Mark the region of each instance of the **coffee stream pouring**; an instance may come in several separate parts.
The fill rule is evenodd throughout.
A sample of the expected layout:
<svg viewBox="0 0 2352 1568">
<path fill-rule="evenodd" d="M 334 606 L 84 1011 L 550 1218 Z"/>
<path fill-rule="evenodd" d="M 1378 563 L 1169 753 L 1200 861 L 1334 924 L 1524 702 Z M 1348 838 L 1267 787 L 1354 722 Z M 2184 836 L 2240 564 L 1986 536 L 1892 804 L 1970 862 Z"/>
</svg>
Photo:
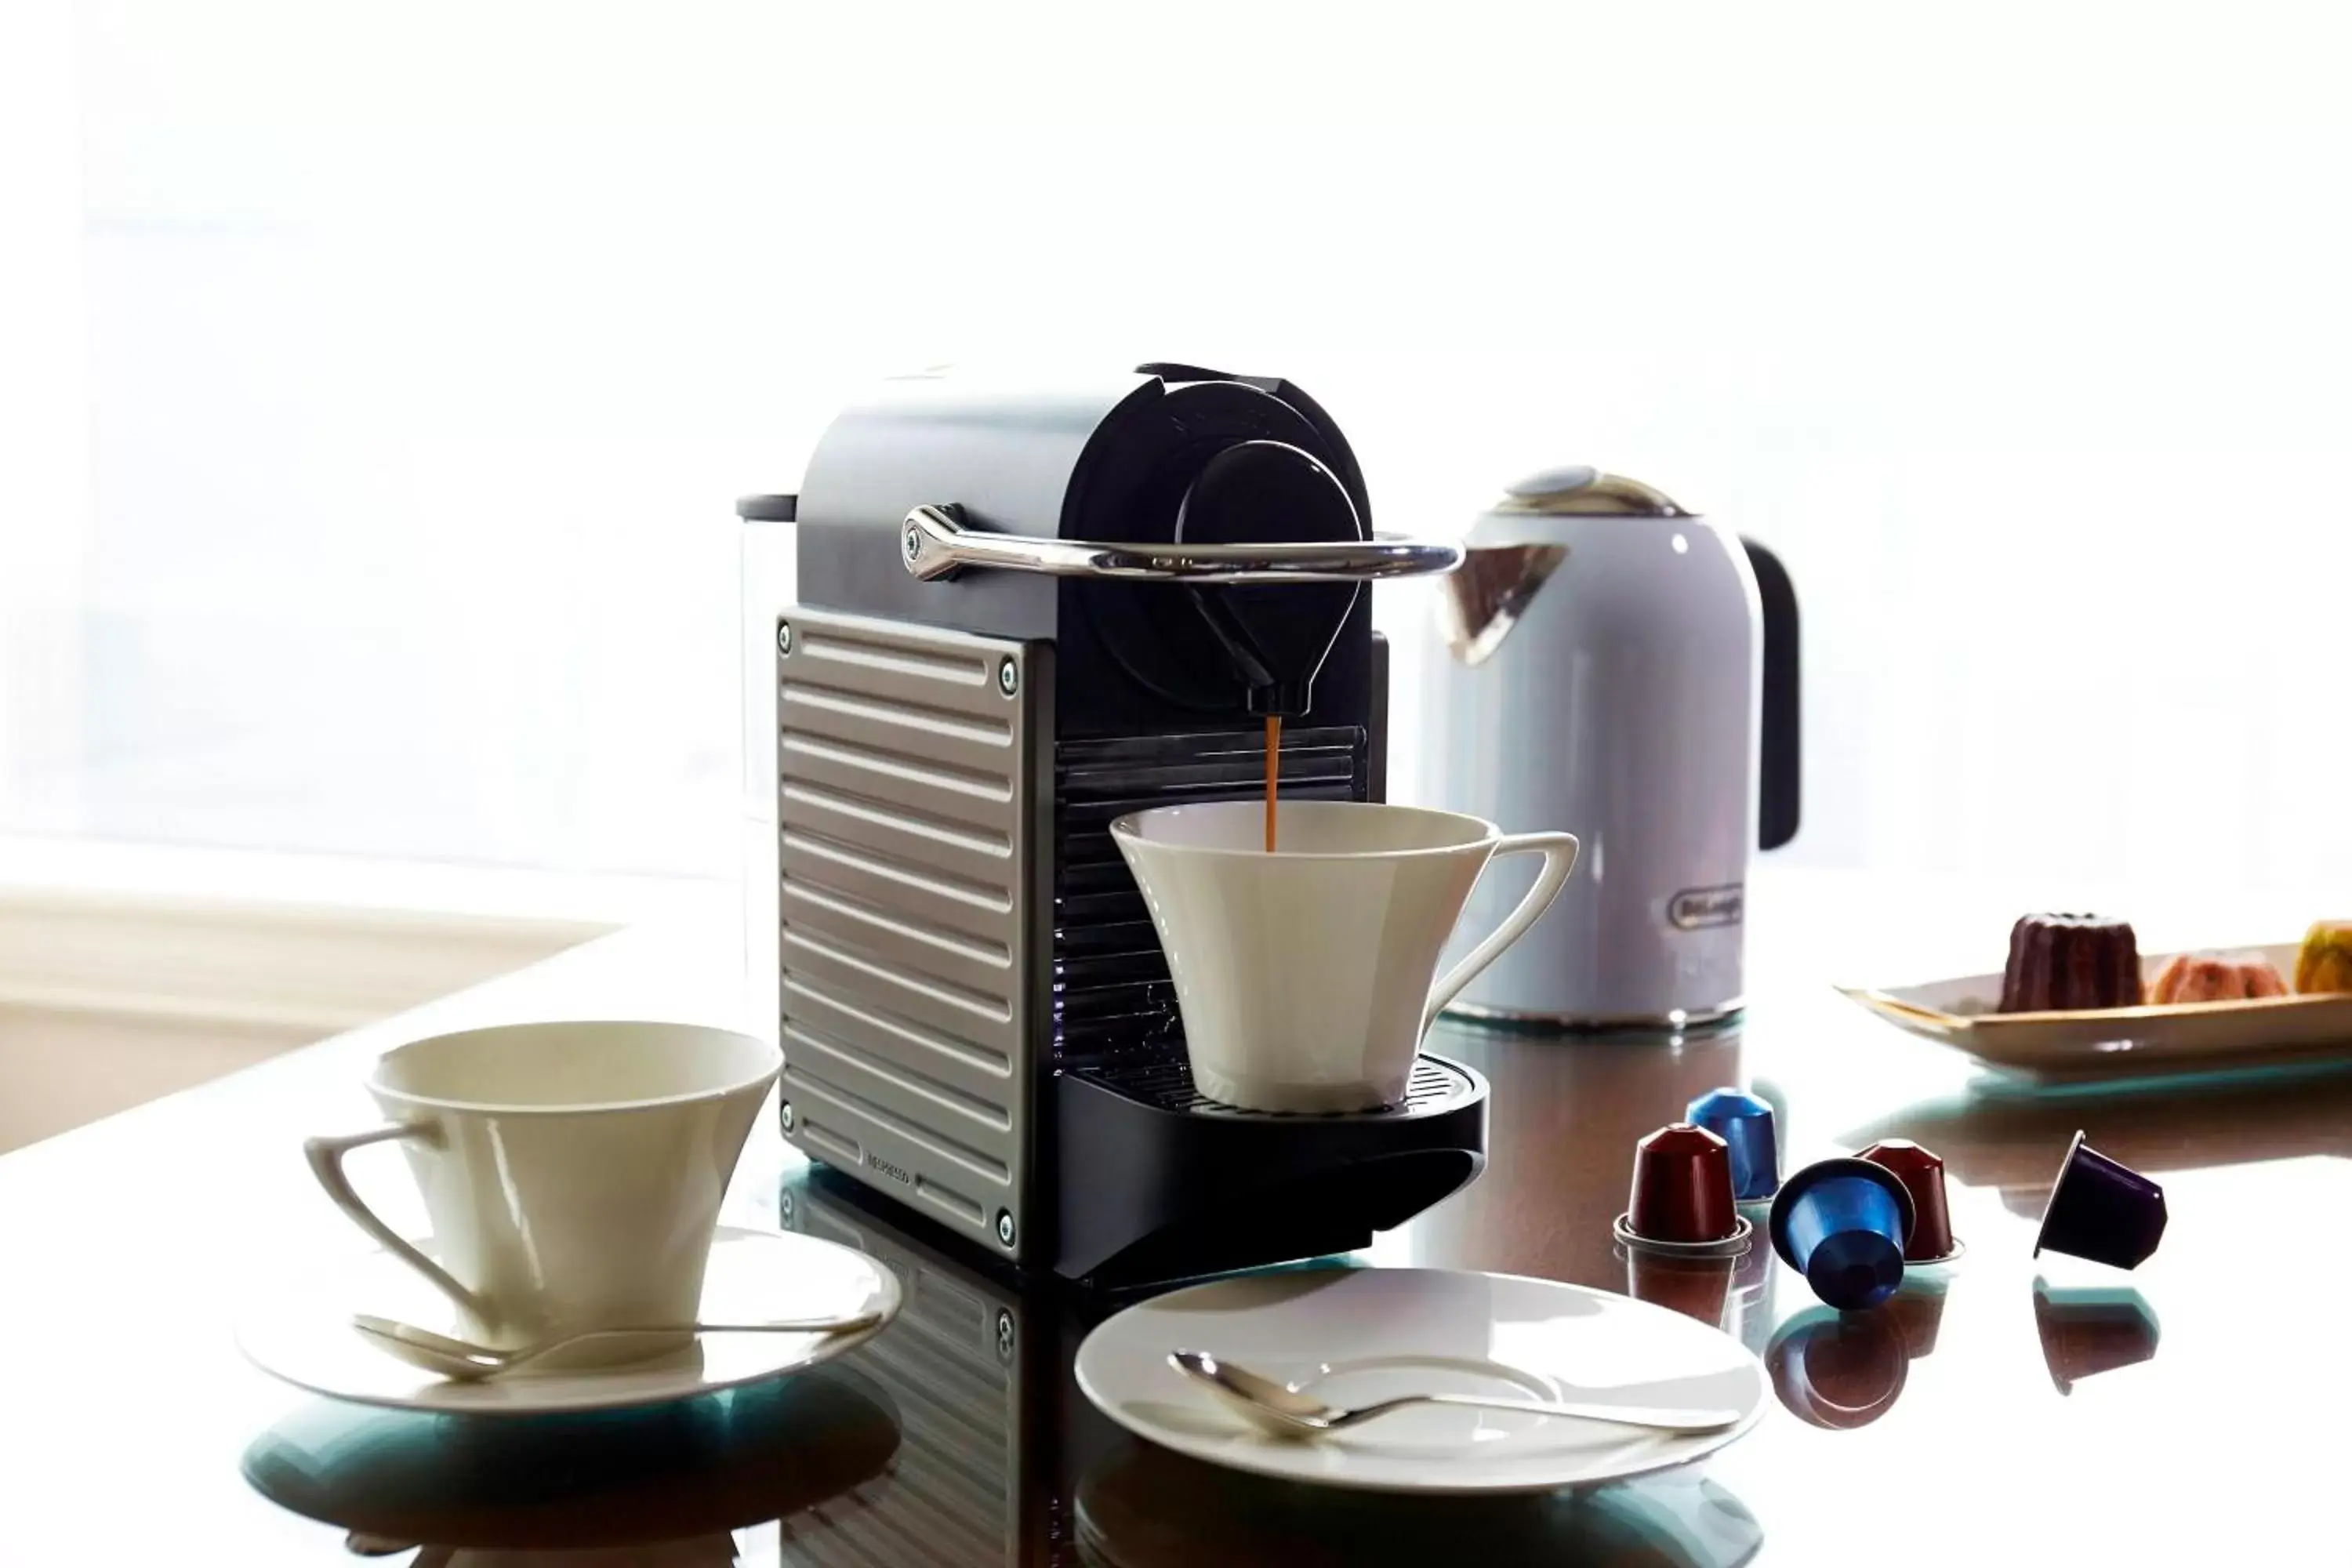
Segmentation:
<svg viewBox="0 0 2352 1568">
<path fill-rule="evenodd" d="M 1284 719 L 1302 717 L 1310 707 L 1312 684 L 1363 589 L 1360 582 L 1189 589 L 1194 606 L 1249 687 L 1248 709 L 1264 716 L 1266 762 L 1264 841 L 1268 854 L 1278 847 L 1278 788 L 1281 727 Z M 1275 441 L 1250 441 L 1224 449 L 1204 466 L 1179 509 L 1174 535 L 1181 542 L 1232 544 L 1250 540 L 1299 542 L 1363 539 L 1366 531 L 1346 490 L 1323 465 L 1300 449 Z"/>
</svg>

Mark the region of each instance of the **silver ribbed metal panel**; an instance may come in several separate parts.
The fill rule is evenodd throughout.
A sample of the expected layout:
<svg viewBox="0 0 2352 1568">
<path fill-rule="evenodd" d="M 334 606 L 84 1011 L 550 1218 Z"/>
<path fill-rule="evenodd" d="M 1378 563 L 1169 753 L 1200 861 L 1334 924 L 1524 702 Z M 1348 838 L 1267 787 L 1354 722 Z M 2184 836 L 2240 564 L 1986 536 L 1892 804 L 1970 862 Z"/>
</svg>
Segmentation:
<svg viewBox="0 0 2352 1568">
<path fill-rule="evenodd" d="M 1016 1255 L 1027 1215 L 1029 1038 L 1037 980 L 1019 964 L 1035 884 L 1033 785 L 1044 660 L 1021 643 L 795 607 L 784 613 L 777 662 L 782 1076 L 793 1143 L 1004 1254 Z M 1014 1220 L 1015 1245 L 1003 1244 L 999 1215 Z"/>
</svg>

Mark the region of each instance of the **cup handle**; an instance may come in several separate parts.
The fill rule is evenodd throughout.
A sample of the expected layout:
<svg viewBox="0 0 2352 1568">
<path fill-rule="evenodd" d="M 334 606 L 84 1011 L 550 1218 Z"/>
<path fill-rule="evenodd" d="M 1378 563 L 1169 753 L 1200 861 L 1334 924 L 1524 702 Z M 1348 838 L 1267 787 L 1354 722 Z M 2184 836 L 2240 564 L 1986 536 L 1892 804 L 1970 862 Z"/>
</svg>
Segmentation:
<svg viewBox="0 0 2352 1568">
<path fill-rule="evenodd" d="M 360 1198 L 343 1172 L 343 1157 L 353 1149 L 380 1142 L 419 1138 L 438 1147 L 443 1137 L 438 1122 L 392 1124 L 363 1132 L 334 1137 L 313 1137 L 305 1141 L 304 1151 L 312 1173 L 331 1201 L 354 1223 L 478 1321 L 487 1325 L 496 1319 L 486 1302 L 427 1256 L 384 1224 Z"/>
<path fill-rule="evenodd" d="M 1474 979 L 1515 942 L 1549 909 L 1571 873 L 1579 857 L 1580 840 L 1567 832 L 1539 832 L 1502 837 L 1496 844 L 1487 862 L 1513 854 L 1538 853 L 1545 858 L 1533 887 L 1499 926 L 1438 981 L 1426 1005 L 1422 1025 L 1424 1035 L 1445 1006 Z"/>
</svg>

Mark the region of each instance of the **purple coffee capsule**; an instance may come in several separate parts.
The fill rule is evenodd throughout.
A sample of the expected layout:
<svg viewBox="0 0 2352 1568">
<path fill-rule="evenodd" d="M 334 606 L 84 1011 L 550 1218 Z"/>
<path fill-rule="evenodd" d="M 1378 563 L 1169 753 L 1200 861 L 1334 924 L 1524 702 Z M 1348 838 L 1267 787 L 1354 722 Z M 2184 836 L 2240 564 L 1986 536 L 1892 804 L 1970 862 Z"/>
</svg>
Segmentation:
<svg viewBox="0 0 2352 1568">
<path fill-rule="evenodd" d="M 2077 1131 L 2048 1198 L 2033 1252 L 2037 1258 L 2043 1247 L 2126 1269 L 2134 1268 L 2157 1251 L 2168 1217 L 2162 1186 L 2085 1144 L 2084 1131 Z"/>
<path fill-rule="evenodd" d="M 1915 1217 L 1911 1196 L 1897 1176 L 1878 1164 L 1851 1157 L 1821 1161 L 1796 1173 L 1782 1186 L 1772 1205 L 1768 1227 L 1777 1254 L 1802 1275 L 1822 1301 L 1841 1310 L 1858 1310 L 1884 1301 L 1904 1280 L 1904 1248 Z"/>
<path fill-rule="evenodd" d="M 1771 1105 L 1757 1096 L 1727 1086 L 1690 1101 L 1685 1120 L 1722 1138 L 1727 1146 L 1736 1199 L 1741 1202 L 1769 1200 L 1779 1188 L 1775 1121 Z"/>
</svg>

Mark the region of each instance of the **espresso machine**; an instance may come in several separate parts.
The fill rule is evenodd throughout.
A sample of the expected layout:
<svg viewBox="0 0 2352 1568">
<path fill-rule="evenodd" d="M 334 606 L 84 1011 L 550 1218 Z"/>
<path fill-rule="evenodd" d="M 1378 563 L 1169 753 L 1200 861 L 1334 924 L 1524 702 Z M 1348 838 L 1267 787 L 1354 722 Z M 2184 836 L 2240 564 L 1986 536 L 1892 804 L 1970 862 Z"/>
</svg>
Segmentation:
<svg viewBox="0 0 2352 1568">
<path fill-rule="evenodd" d="M 1424 1056 L 1403 1105 L 1369 1113 L 1281 1117 L 1213 1105 L 1191 1084 L 1174 992 L 1152 922 L 1107 829 L 1119 815 L 1164 804 L 1253 798 L 1266 787 L 1268 717 L 1278 718 L 1282 799 L 1383 799 L 1388 668 L 1367 584 L 1455 567 L 1458 546 L 1376 536 L 1360 465 L 1332 418 L 1288 382 L 1156 363 L 1084 384 L 1020 388 L 933 374 L 892 381 L 835 418 L 815 447 L 799 492 L 739 502 L 747 526 L 792 525 L 796 580 L 789 597 L 746 605 L 773 667 L 753 712 L 773 693 L 772 825 L 758 879 L 772 878 L 783 1130 L 803 1152 L 1015 1264 L 1112 1288 L 1349 1250 L 1449 1194 L 1483 1168 L 1487 1088 L 1470 1068 Z"/>
</svg>

